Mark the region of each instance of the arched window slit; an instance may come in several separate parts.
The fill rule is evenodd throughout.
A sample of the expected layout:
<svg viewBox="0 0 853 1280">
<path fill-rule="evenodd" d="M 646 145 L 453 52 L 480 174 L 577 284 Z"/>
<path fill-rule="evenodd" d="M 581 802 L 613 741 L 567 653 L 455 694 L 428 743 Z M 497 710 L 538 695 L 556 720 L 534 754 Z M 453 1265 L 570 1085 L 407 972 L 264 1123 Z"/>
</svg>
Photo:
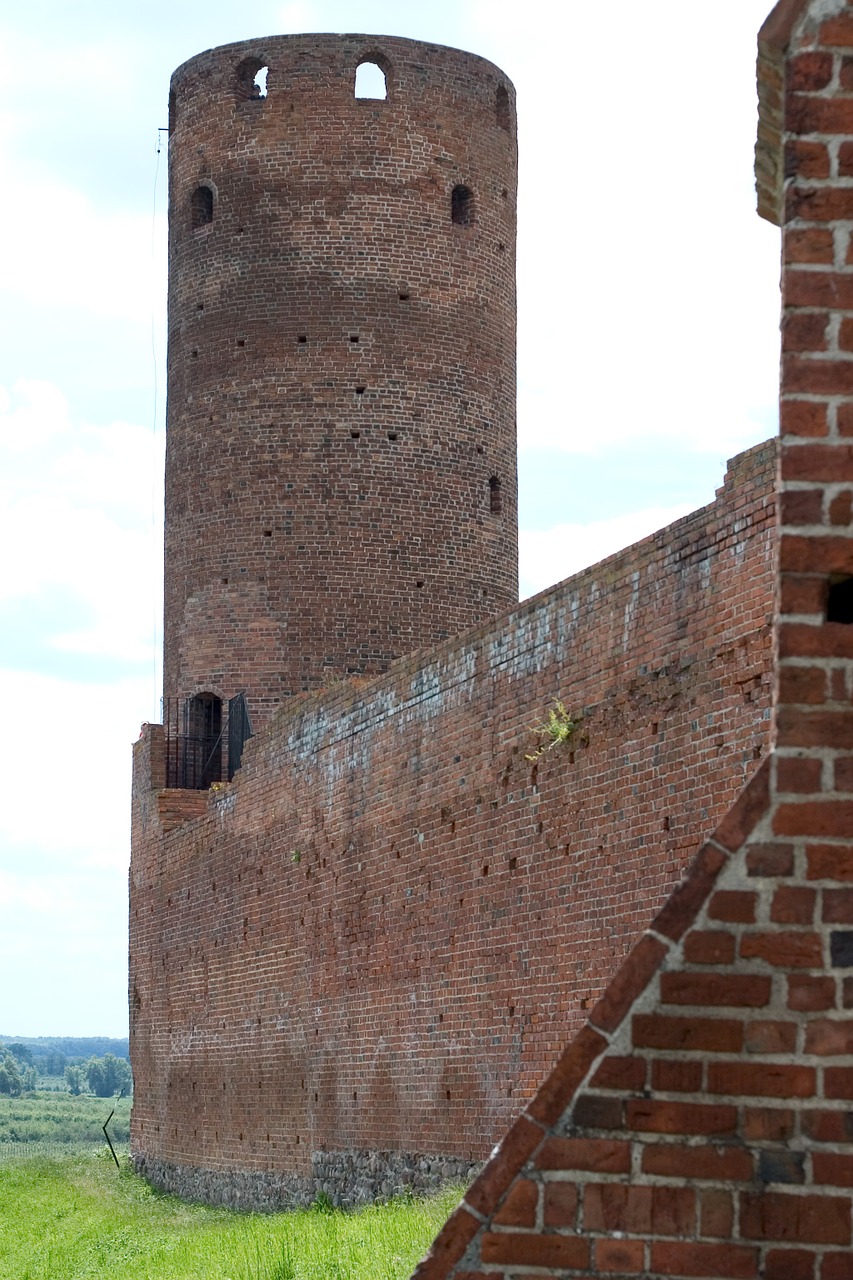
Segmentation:
<svg viewBox="0 0 853 1280">
<path fill-rule="evenodd" d="M 214 199 L 213 192 L 210 187 L 202 185 L 196 188 L 191 197 L 191 226 L 194 231 L 213 222 L 214 213 Z"/>
<path fill-rule="evenodd" d="M 499 127 L 509 132 L 511 128 L 511 121 L 510 100 L 507 88 L 503 85 L 499 85 L 496 91 L 495 102 L 495 107 L 496 121 Z"/>
<path fill-rule="evenodd" d="M 382 66 L 375 60 L 366 59 L 359 64 L 356 70 L 354 96 L 358 99 L 385 100 L 387 96 L 387 82 L 386 73 Z"/>
</svg>

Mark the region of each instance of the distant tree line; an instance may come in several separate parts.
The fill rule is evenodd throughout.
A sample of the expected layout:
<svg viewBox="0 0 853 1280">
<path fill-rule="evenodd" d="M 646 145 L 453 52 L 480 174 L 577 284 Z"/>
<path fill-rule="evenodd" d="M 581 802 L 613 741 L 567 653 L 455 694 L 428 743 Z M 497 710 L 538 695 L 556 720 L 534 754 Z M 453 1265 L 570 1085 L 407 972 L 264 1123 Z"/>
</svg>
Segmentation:
<svg viewBox="0 0 853 1280">
<path fill-rule="evenodd" d="M 99 1036 L 79 1037 L 30 1037 L 6 1034 L 0 1030 L 0 1043 L 8 1046 L 11 1041 L 25 1048 L 32 1054 L 32 1060 L 42 1075 L 51 1074 L 62 1075 L 67 1064 L 84 1062 L 93 1056 L 103 1056 L 109 1052 L 118 1057 L 129 1058 L 128 1038 L 115 1038 Z M 45 1064 L 53 1055 L 62 1055 L 66 1059 L 60 1070 L 47 1071 Z"/>
<path fill-rule="evenodd" d="M 75 1096 L 87 1091 L 99 1097 L 109 1097 L 120 1093 L 129 1094 L 132 1090 L 132 1077 L 130 1065 L 126 1058 L 116 1056 L 108 1051 L 104 1056 L 91 1055 L 87 1061 L 69 1064 L 64 1054 L 53 1049 L 39 1060 L 38 1065 L 44 1075 L 63 1075 L 70 1092 Z M 32 1049 L 22 1042 L 13 1042 L 5 1046 L 0 1045 L 0 1094 L 19 1096 L 25 1092 L 32 1092 L 38 1088 L 39 1072 Z"/>
</svg>

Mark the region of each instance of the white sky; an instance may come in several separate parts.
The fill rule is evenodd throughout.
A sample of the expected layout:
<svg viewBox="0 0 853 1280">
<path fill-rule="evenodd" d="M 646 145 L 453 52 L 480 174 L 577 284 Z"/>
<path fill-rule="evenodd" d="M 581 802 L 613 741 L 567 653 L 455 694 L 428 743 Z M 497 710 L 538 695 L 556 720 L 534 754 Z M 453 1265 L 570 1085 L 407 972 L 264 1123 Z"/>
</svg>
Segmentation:
<svg viewBox="0 0 853 1280">
<path fill-rule="evenodd" d="M 208 46 L 266 34 L 316 30 L 382 32 L 439 41 L 490 57 L 516 81 L 519 105 L 519 436 L 523 594 L 531 594 L 713 498 L 729 456 L 776 431 L 779 233 L 754 214 L 755 36 L 772 0 L 719 0 L 713 9 L 676 0 L 509 4 L 508 0 L 434 0 L 429 6 L 370 0 L 132 2 L 33 0 L 0 16 L 0 241 L 5 249 L 0 277 L 0 538 L 6 550 L 0 582 L 0 671 L 5 722 L 0 733 L 0 973 L 0 1034 L 126 1034 L 126 873 L 129 851 L 130 745 L 144 719 L 158 719 L 164 370 L 166 156 L 155 151 L 173 67 Z"/>
</svg>

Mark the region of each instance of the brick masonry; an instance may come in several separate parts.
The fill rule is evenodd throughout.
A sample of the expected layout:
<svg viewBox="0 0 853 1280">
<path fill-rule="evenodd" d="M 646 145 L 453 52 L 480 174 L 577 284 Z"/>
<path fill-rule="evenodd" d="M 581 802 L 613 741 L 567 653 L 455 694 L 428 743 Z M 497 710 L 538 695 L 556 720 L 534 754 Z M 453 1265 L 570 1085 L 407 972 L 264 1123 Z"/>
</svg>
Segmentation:
<svg viewBox="0 0 853 1280">
<path fill-rule="evenodd" d="M 844 1280 L 853 1275 L 853 767 L 853 543 L 852 530 L 853 351 L 848 334 L 853 306 L 853 168 L 853 5 L 846 0 L 780 0 L 759 36 L 759 79 L 761 111 L 757 165 L 760 212 L 782 224 L 783 350 L 781 393 L 780 512 L 781 535 L 777 627 L 776 733 L 774 751 L 700 851 L 689 873 L 613 979 L 587 1022 L 515 1122 L 416 1272 L 417 1280 L 532 1280 L 532 1276 L 764 1277 L 768 1280 Z"/>
<path fill-rule="evenodd" d="M 452 642 L 399 660 L 385 676 L 291 699 L 250 743 L 234 783 L 207 794 L 163 789 L 163 729 L 148 725 L 135 750 L 133 857 L 131 871 L 131 1044 L 136 1083 L 132 1143 L 137 1165 L 159 1184 L 220 1202 L 264 1205 L 308 1198 L 319 1189 L 345 1202 L 435 1180 L 481 1162 L 545 1074 L 693 856 L 697 842 L 717 824 L 769 749 L 776 450 L 773 441 L 734 459 L 715 503 Z M 582 719 L 572 741 L 531 760 L 542 741 L 534 730 L 557 698 Z M 740 901 L 721 899 L 723 915 L 739 917 Z"/>
<path fill-rule="evenodd" d="M 517 171 L 514 88 L 495 65 L 455 50 L 387 36 L 283 36 L 224 46 L 188 60 L 172 77 L 170 104 L 169 354 L 166 489 L 164 693 L 179 700 L 204 691 L 224 700 L 245 691 L 256 729 L 282 699 L 344 676 L 379 674 L 397 657 L 459 634 L 517 602 L 517 522 L 515 436 L 515 220 Z M 366 61 L 385 69 L 386 99 L 355 98 L 356 68 Z M 266 67 L 265 97 L 252 81 Z"/>
</svg>

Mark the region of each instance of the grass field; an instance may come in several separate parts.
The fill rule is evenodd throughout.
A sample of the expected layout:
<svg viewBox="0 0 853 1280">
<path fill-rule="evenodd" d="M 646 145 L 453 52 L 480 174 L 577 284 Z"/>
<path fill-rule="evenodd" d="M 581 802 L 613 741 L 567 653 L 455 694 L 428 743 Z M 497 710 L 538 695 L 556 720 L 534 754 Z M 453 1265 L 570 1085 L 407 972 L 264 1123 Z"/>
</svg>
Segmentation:
<svg viewBox="0 0 853 1280">
<path fill-rule="evenodd" d="M 83 1095 L 74 1097 L 68 1092 L 39 1092 L 18 1097 L 0 1096 L 0 1162 L 12 1149 L 11 1144 L 27 1143 L 60 1144 L 84 1144 L 100 1146 L 104 1141 L 102 1127 L 113 1107 L 117 1109 L 108 1129 L 114 1145 L 127 1145 L 129 1138 L 130 1098 L 115 1100 Z"/>
<path fill-rule="evenodd" d="M 74 1151 L 58 1157 L 20 1156 L 0 1162 L 0 1279 L 5 1280 L 131 1280 L 405 1280 L 460 1197 L 461 1186 L 428 1200 L 401 1201 L 347 1213 L 316 1208 L 272 1215 L 244 1214 L 195 1206 L 155 1192 L 131 1171 L 126 1155 L 119 1174 L 106 1146 L 96 1151 Z"/>
</svg>

